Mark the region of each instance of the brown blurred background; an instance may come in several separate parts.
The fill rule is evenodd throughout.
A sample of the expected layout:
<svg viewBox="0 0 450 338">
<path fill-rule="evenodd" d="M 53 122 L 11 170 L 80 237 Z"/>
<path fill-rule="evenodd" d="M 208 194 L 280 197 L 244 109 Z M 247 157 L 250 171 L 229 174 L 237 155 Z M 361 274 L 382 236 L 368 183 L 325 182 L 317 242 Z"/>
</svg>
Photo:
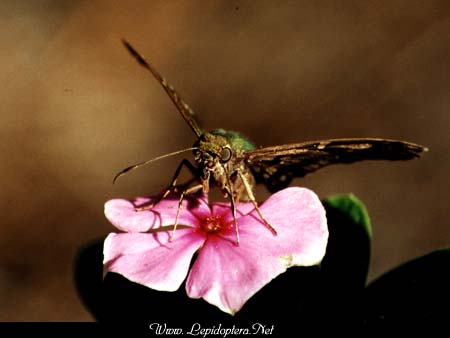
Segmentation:
<svg viewBox="0 0 450 338">
<path fill-rule="evenodd" d="M 142 70 L 121 46 L 120 39 L 125 36 L 164 74 L 196 111 L 205 129 L 220 127 L 242 131 L 259 145 L 271 145 L 334 137 L 382 137 L 408 140 L 429 146 L 430 150 L 422 159 L 403 163 L 374 162 L 330 167 L 295 183 L 314 189 L 321 197 L 337 193 L 353 192 L 367 204 L 373 223 L 373 253 L 370 279 L 409 259 L 450 243 L 448 216 L 450 156 L 450 5 L 449 1 L 228 1 L 2 1 L 0 5 L 1 118 L 0 123 L 1 230 L 0 241 L 0 321 L 79 321 L 92 319 L 77 297 L 72 281 L 73 257 L 80 246 L 113 230 L 103 215 L 103 204 L 108 198 L 157 193 L 167 184 L 181 157 L 164 160 L 134 172 L 112 187 L 111 180 L 117 171 L 132 163 L 191 146 L 195 138 L 158 84 Z M 268 194 L 259 187 L 258 195 L 262 200 Z"/>
</svg>

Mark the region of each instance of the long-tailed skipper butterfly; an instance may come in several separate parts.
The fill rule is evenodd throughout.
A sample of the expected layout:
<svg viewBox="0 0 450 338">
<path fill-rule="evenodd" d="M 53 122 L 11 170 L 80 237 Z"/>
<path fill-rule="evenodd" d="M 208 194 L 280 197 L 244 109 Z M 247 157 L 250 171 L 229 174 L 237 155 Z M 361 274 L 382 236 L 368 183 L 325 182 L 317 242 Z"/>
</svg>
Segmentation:
<svg viewBox="0 0 450 338">
<path fill-rule="evenodd" d="M 253 193 L 254 184 L 263 183 L 272 193 L 288 186 L 294 177 L 302 177 L 319 169 L 332 164 L 351 163 L 366 160 L 409 160 L 417 157 L 428 149 L 420 145 L 403 141 L 375 138 L 348 138 L 313 141 L 260 148 L 256 148 L 253 143 L 238 132 L 218 129 L 207 132 L 202 129 L 197 122 L 193 111 L 173 88 L 127 41 L 123 40 L 123 44 L 140 65 L 148 70 L 164 89 L 197 138 L 193 147 L 165 155 L 127 167 L 115 176 L 114 182 L 122 175 L 129 171 L 159 159 L 186 151 L 193 150 L 196 166 L 184 158 L 179 165 L 169 186 L 157 202 L 136 210 L 148 210 L 175 190 L 181 190 L 177 215 L 171 236 L 172 240 L 177 224 L 183 200 L 186 195 L 201 191 L 207 193 L 210 187 L 218 187 L 231 203 L 237 242 L 239 245 L 239 232 L 236 220 L 236 203 L 244 199 L 252 202 L 263 224 L 276 235 L 276 230 L 264 217 L 260 211 Z M 185 184 L 177 185 L 177 179 L 183 167 L 187 167 L 193 174 L 193 179 Z M 193 184 L 196 180 L 199 184 Z"/>
</svg>

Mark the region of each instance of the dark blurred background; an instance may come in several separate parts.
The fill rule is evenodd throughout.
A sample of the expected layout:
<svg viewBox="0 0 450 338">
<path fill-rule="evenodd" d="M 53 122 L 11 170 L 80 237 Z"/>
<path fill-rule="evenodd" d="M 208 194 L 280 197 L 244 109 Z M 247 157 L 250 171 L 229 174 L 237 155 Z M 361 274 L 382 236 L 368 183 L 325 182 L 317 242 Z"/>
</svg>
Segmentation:
<svg viewBox="0 0 450 338">
<path fill-rule="evenodd" d="M 421 159 L 403 163 L 371 162 L 327 168 L 294 183 L 314 189 L 322 198 L 332 194 L 353 192 L 366 203 L 373 222 L 373 252 L 370 280 L 403 262 L 450 243 L 450 232 L 448 227 L 450 118 L 450 1 L 204 1 L 4 1 L 0 2 L 1 150 L 0 321 L 80 321 L 92 319 L 77 297 L 72 278 L 73 259 L 79 247 L 114 230 L 103 216 L 103 202 L 114 197 L 128 197 L 159 192 L 169 181 L 182 156 L 161 161 L 132 173 L 113 186 L 111 180 L 116 172 L 132 163 L 191 146 L 195 138 L 158 84 L 141 69 L 120 44 L 124 36 L 164 74 L 196 111 L 204 129 L 223 128 L 242 131 L 258 144 L 264 146 L 335 137 L 382 137 L 408 140 L 428 146 L 431 150 Z M 258 187 L 256 196 L 263 200 L 268 193 Z"/>
</svg>

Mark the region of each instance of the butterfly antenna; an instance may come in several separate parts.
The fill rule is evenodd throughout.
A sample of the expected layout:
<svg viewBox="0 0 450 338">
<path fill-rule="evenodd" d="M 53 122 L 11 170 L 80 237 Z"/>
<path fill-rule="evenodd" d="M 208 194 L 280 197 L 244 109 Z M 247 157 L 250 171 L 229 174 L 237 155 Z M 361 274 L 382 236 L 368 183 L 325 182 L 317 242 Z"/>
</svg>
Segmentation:
<svg viewBox="0 0 450 338">
<path fill-rule="evenodd" d="M 117 180 L 117 179 L 130 171 L 153 162 L 160 160 L 164 158 L 180 154 L 181 153 L 198 149 L 198 147 L 192 147 L 185 149 L 166 154 L 138 163 L 130 166 L 124 169 L 117 174 L 116 175 L 113 180 L 113 185 Z"/>
<path fill-rule="evenodd" d="M 127 41 L 122 38 L 122 42 L 131 55 L 137 60 L 137 62 L 151 73 L 161 85 L 177 108 L 177 109 L 188 124 L 197 137 L 200 137 L 203 132 L 202 128 L 198 124 L 194 118 L 195 114 L 194 112 L 175 90 L 172 86 L 167 83 L 166 79 L 161 76 L 145 59 L 142 55 L 138 53 L 134 47 Z"/>
</svg>

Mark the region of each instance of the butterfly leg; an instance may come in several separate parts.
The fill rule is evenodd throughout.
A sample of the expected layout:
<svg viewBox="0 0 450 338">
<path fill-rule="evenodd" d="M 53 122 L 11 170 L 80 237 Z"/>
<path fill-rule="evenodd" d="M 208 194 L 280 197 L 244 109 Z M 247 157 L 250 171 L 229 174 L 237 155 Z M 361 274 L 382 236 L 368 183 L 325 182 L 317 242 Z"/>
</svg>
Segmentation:
<svg viewBox="0 0 450 338">
<path fill-rule="evenodd" d="M 231 206 L 234 223 L 235 227 L 236 241 L 236 245 L 239 246 L 239 241 L 240 243 L 239 236 L 239 229 L 238 227 L 236 214 L 237 214 L 236 210 L 235 197 L 235 193 L 233 189 L 233 185 L 231 184 L 231 180 L 229 175 L 225 167 L 223 167 L 226 174 L 227 186 L 228 184 L 228 190 L 226 190 L 226 192 L 230 199 Z"/>
<path fill-rule="evenodd" d="M 182 203 L 185 196 L 191 194 L 195 193 L 199 191 L 203 188 L 203 184 L 199 184 L 192 187 L 186 189 L 181 193 L 179 201 L 178 206 L 177 212 L 173 229 L 170 235 L 169 239 L 170 243 L 174 238 L 174 235 L 178 224 L 179 216 L 181 212 L 182 208 Z"/>
<path fill-rule="evenodd" d="M 237 171 L 237 172 L 243 183 L 247 194 L 250 200 L 254 206 L 260 218 L 269 230 L 275 235 L 277 235 L 277 231 L 275 229 L 265 218 L 262 214 L 259 208 L 255 198 L 251 187 L 248 181 L 245 176 L 244 176 L 240 170 Z"/>
<path fill-rule="evenodd" d="M 184 166 L 188 168 L 190 172 L 194 175 L 194 178 L 188 181 L 185 185 L 186 186 L 196 180 L 196 169 L 193 164 L 190 163 L 187 159 L 183 159 L 179 165 L 178 166 L 175 172 L 170 184 L 163 194 L 154 202 L 148 205 L 142 206 L 143 207 L 138 207 L 134 210 L 138 211 L 142 211 L 151 209 L 157 204 L 167 197 L 172 191 L 176 190 L 177 186 L 177 180 L 180 174 L 182 169 Z"/>
<path fill-rule="evenodd" d="M 239 230 L 236 217 L 236 208 L 235 203 L 234 196 L 232 193 L 228 196 L 230 196 L 231 205 L 233 218 L 235 227 L 236 240 L 236 244 L 238 247 L 240 242 L 239 237 Z"/>
</svg>

